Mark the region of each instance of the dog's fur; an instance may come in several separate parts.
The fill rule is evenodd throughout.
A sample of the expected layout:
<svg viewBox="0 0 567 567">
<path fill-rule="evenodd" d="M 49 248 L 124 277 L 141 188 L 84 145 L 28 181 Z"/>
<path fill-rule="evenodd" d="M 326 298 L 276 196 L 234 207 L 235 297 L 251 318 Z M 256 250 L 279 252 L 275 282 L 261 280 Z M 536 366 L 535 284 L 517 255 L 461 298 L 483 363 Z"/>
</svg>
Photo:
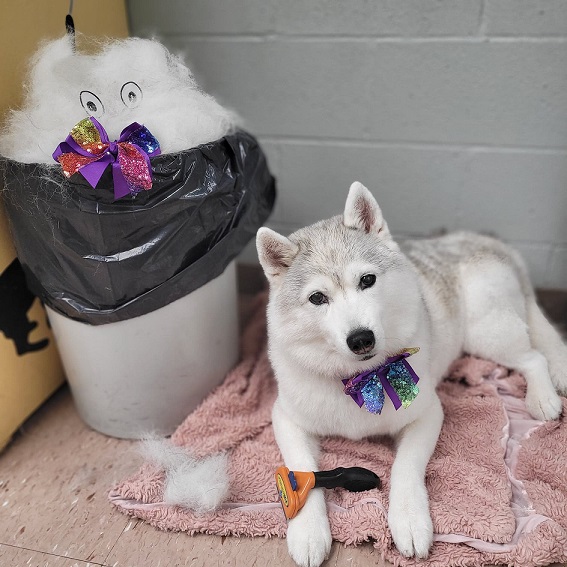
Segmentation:
<svg viewBox="0 0 567 567">
<path fill-rule="evenodd" d="M 494 239 L 465 232 L 408 243 L 402 249 L 392 238 L 377 202 L 366 188 L 356 181 L 350 188 L 343 214 L 297 231 L 287 238 L 265 227 L 258 230 L 257 245 L 260 261 L 271 286 L 268 313 L 269 354 L 278 384 L 278 397 L 273 410 L 273 423 L 276 439 L 286 464 L 292 470 L 317 470 L 319 436 L 337 435 L 355 439 L 378 435 L 393 435 L 397 441 L 396 458 L 392 468 L 388 520 L 395 546 L 406 556 L 426 557 L 432 543 L 433 531 L 424 479 L 426 466 L 435 447 L 443 419 L 442 408 L 435 389 L 452 361 L 464 352 L 492 360 L 523 373 L 527 383 L 526 406 L 533 416 L 544 421 L 558 418 L 562 406 L 557 391 L 567 391 L 567 347 L 539 309 L 523 263 L 516 252 Z M 409 360 L 419 377 L 419 394 L 409 408 L 396 411 L 387 397 L 381 415 L 370 414 L 343 393 L 342 380 L 379 365 L 387 356 L 404 348 L 418 346 L 421 350 Z M 289 552 L 297 564 L 311 567 L 320 565 L 330 550 L 331 538 L 323 491 L 312 491 L 299 515 L 289 522 L 287 534 Z M 376 343 L 369 353 L 355 354 L 347 344 L 347 337 L 362 329 L 373 331 Z M 317 306 L 308 300 L 316 291 L 325 294 L 327 301 Z M 360 282 L 362 275 L 375 274 L 376 283 L 364 289 Z"/>
</svg>

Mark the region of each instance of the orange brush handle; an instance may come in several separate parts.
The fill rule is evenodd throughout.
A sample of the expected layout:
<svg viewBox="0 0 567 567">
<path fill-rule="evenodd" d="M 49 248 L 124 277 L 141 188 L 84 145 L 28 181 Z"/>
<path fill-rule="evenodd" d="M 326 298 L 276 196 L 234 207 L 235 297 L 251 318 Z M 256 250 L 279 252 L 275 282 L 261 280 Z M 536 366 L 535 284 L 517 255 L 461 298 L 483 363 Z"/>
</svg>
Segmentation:
<svg viewBox="0 0 567 567">
<path fill-rule="evenodd" d="M 339 467 L 333 470 L 313 472 L 290 471 L 286 466 L 282 466 L 277 469 L 275 476 L 279 496 L 285 516 L 288 520 L 296 516 L 305 503 L 309 492 L 312 488 L 334 488 L 341 487 L 352 492 L 359 492 L 381 487 L 381 480 L 375 473 L 367 469 L 359 467 Z"/>
<path fill-rule="evenodd" d="M 278 493 L 282 506 L 285 515 L 288 520 L 296 516 L 305 503 L 309 492 L 315 485 L 315 474 L 311 472 L 290 471 L 287 467 L 281 466 L 276 471 L 275 476 Z"/>
</svg>

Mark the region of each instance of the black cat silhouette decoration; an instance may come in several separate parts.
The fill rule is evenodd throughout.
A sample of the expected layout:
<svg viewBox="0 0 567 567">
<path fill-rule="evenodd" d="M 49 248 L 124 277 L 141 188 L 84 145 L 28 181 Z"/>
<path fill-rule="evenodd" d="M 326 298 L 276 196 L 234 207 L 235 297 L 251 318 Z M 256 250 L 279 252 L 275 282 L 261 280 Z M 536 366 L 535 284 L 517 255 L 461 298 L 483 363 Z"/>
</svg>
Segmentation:
<svg viewBox="0 0 567 567">
<path fill-rule="evenodd" d="M 18 356 L 46 348 L 50 340 L 46 338 L 33 343 L 29 342 L 28 337 L 31 331 L 37 327 L 38 323 L 28 319 L 27 313 L 36 298 L 29 290 L 26 284 L 24 272 L 19 261 L 15 259 L 0 275 L 0 330 L 6 338 L 13 340 Z"/>
</svg>

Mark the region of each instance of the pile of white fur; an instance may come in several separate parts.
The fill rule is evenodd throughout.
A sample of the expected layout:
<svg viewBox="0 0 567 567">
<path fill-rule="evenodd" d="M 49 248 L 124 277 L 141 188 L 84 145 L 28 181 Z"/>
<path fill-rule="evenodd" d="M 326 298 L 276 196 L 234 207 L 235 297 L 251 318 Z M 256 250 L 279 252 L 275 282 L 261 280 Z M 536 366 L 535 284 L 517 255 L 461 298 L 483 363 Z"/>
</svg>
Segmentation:
<svg viewBox="0 0 567 567">
<path fill-rule="evenodd" d="M 140 451 L 146 460 L 165 471 L 163 500 L 165 504 L 183 506 L 202 514 L 213 510 L 220 506 L 229 495 L 228 457 L 227 453 L 220 453 L 198 460 L 181 447 L 175 446 L 170 440 L 148 435 L 139 445 Z"/>
<path fill-rule="evenodd" d="M 71 38 L 66 36 L 42 45 L 32 60 L 22 108 L 10 112 L 4 125 L 0 130 L 0 154 L 19 162 L 53 164 L 52 152 L 67 136 L 75 124 L 87 116 L 94 116 L 108 133 L 110 140 L 118 139 L 121 131 L 133 121 L 145 125 L 159 141 L 162 153 L 177 152 L 219 139 L 234 130 L 237 117 L 200 89 L 190 71 L 179 57 L 172 54 L 158 41 L 135 38 L 110 41 L 101 45 L 99 51 L 92 56 L 74 51 Z"/>
</svg>

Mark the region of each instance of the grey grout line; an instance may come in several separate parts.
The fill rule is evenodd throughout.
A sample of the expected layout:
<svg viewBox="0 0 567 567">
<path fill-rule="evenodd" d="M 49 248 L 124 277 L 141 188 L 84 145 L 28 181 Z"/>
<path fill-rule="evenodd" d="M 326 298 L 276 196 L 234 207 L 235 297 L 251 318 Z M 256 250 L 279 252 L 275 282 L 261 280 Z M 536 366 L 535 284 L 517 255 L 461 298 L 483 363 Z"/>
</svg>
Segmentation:
<svg viewBox="0 0 567 567">
<path fill-rule="evenodd" d="M 567 36 L 561 35 L 540 35 L 536 36 L 496 35 L 444 36 L 413 37 L 396 35 L 373 36 L 369 35 L 328 34 L 312 35 L 272 33 L 231 34 L 227 33 L 214 34 L 210 33 L 189 33 L 165 32 L 160 35 L 163 39 L 210 42 L 270 42 L 313 43 L 322 42 L 341 43 L 345 42 L 374 44 L 378 43 L 399 44 L 449 43 L 474 44 L 490 43 L 499 44 L 517 43 L 556 44 L 567 43 Z"/>
<path fill-rule="evenodd" d="M 272 134 L 264 135 L 257 132 L 256 136 L 260 142 L 264 143 L 298 145 L 313 145 L 329 147 L 341 147 L 389 149 L 403 149 L 479 153 L 531 154 L 550 155 L 567 155 L 567 146 L 521 146 L 489 145 L 476 143 L 448 142 L 389 140 L 365 140 L 357 138 L 340 138 L 309 136 L 277 135 Z"/>
</svg>

